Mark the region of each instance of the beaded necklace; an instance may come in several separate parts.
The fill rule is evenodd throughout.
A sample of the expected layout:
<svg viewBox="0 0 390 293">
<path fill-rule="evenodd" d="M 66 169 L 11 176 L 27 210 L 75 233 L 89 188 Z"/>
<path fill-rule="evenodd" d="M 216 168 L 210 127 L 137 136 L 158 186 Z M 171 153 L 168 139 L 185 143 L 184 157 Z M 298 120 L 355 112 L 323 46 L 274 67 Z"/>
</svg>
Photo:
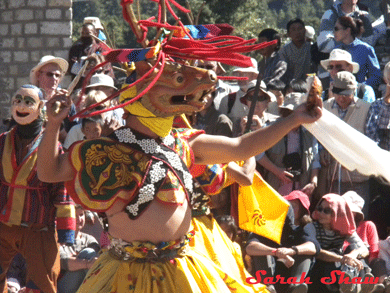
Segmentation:
<svg viewBox="0 0 390 293">
<path fill-rule="evenodd" d="M 161 139 L 162 143 L 159 144 L 155 139 L 145 137 L 137 133 L 138 134 L 133 133 L 129 128 L 121 128 L 114 132 L 117 140 L 122 143 L 125 143 L 136 149 L 141 149 L 144 153 L 152 155 L 152 162 L 148 173 L 146 174 L 143 186 L 139 190 L 137 195 L 126 207 L 126 211 L 131 219 L 138 217 L 139 215 L 154 198 L 159 188 L 162 184 L 167 173 L 168 169 L 170 169 L 174 172 L 185 187 L 185 189 L 189 196 L 191 203 L 194 190 L 193 178 L 184 162 L 174 150 L 175 140 L 171 134 Z"/>
</svg>

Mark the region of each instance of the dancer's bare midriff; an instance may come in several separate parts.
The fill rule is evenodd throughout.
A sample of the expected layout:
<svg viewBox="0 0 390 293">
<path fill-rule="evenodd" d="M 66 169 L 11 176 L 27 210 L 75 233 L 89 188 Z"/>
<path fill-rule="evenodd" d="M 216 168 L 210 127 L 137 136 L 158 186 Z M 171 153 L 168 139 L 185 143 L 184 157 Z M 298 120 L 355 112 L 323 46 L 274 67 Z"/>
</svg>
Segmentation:
<svg viewBox="0 0 390 293">
<path fill-rule="evenodd" d="M 106 213 L 108 217 L 109 231 L 110 235 L 115 238 L 119 238 L 128 242 L 135 241 L 149 241 L 156 244 L 179 239 L 190 230 L 191 210 L 186 200 L 183 205 L 170 205 L 154 200 L 140 216 L 135 220 L 131 220 L 124 211 L 126 204 L 122 202 L 116 202 Z"/>
</svg>

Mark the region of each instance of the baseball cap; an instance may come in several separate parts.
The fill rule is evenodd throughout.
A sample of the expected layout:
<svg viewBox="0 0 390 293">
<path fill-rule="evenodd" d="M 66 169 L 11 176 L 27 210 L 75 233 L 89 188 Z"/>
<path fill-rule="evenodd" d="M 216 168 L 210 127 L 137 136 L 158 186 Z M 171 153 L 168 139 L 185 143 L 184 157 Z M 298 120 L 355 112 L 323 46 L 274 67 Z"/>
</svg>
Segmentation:
<svg viewBox="0 0 390 293">
<path fill-rule="evenodd" d="M 355 93 L 357 86 L 356 78 L 355 77 L 352 73 L 346 71 L 342 71 L 337 73 L 333 81 L 333 87 L 332 92 L 336 94 L 343 95 L 351 95 Z"/>
</svg>

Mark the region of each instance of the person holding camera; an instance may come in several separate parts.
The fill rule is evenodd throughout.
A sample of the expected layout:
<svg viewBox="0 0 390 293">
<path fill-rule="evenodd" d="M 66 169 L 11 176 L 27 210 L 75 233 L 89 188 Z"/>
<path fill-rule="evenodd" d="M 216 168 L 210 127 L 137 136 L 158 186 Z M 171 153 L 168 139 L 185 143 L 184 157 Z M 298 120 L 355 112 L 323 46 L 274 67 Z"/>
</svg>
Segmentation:
<svg viewBox="0 0 390 293">
<path fill-rule="evenodd" d="M 265 152 L 266 155 L 257 161 L 267 170 L 265 177 L 266 181 L 276 190 L 282 195 L 286 195 L 295 190 L 302 190 L 310 197 L 317 186 L 318 179 L 317 178 L 320 167 L 318 149 L 318 142 L 307 130 L 300 126 L 289 133 L 273 147 Z M 283 105 L 278 108 L 282 117 L 287 117 L 302 101 L 304 94 L 293 92 L 286 96 Z"/>
</svg>

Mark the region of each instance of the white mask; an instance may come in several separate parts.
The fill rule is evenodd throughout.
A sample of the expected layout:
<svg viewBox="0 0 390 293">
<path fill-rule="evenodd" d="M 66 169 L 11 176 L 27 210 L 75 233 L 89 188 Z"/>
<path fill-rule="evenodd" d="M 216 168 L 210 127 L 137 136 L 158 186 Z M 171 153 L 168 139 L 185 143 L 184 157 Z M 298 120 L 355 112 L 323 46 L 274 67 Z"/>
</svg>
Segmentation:
<svg viewBox="0 0 390 293">
<path fill-rule="evenodd" d="M 11 103 L 11 111 L 13 119 L 20 125 L 25 125 L 29 124 L 34 121 L 39 117 L 43 103 L 40 99 L 37 90 L 33 88 L 20 88 L 17 92 L 12 98 Z"/>
</svg>

